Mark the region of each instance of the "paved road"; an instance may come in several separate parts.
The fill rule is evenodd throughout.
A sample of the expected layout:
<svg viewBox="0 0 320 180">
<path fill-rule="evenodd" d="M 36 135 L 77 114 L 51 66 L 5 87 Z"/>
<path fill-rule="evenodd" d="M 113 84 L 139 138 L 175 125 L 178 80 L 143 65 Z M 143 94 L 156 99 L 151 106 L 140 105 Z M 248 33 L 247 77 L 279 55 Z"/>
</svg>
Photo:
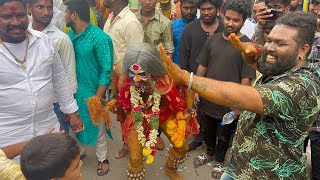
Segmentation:
<svg viewBox="0 0 320 180">
<path fill-rule="evenodd" d="M 125 171 L 127 167 L 128 156 L 121 159 L 116 159 L 115 154 L 122 145 L 121 132 L 119 123 L 115 121 L 115 117 L 113 114 L 111 117 L 113 121 L 112 122 L 111 128 L 114 139 L 113 141 L 108 138 L 108 158 L 110 165 L 110 172 L 106 175 L 101 177 L 97 176 L 96 171 L 97 165 L 97 161 L 95 153 L 95 147 L 88 148 L 87 157 L 83 159 L 84 163 L 82 170 L 83 175 L 85 180 L 100 180 L 104 179 L 113 180 L 127 180 L 126 176 Z M 198 149 L 193 152 L 189 153 L 189 157 L 185 163 L 179 169 L 185 180 L 211 180 L 211 172 L 213 163 L 209 163 L 196 169 L 193 166 L 193 159 L 198 155 L 205 152 L 205 146 L 201 147 L 203 148 Z M 153 164 L 149 165 L 145 164 L 146 172 L 146 180 L 170 180 L 165 174 L 163 170 L 163 166 L 165 163 L 166 155 L 170 146 L 170 144 L 166 137 L 162 134 L 161 136 L 164 140 L 166 145 L 165 149 L 161 151 L 157 151 Z M 307 152 L 309 155 L 311 154 Z"/>
</svg>

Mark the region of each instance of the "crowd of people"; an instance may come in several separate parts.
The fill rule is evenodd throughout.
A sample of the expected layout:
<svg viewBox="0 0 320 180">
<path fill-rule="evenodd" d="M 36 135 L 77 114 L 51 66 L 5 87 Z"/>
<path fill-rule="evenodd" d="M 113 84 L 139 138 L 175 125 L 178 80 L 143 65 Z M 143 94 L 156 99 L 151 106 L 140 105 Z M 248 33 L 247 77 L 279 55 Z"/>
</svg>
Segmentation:
<svg viewBox="0 0 320 180">
<path fill-rule="evenodd" d="M 129 156 L 127 168 L 123 173 L 131 180 L 144 179 L 146 172 L 144 164 L 152 164 L 157 150 L 163 150 L 165 146 L 160 134 L 166 135 L 171 144 L 163 169 L 170 179 L 177 180 L 184 179 L 177 169 L 186 159 L 189 152 L 206 145 L 206 153 L 199 154 L 193 161 L 195 168 L 213 162 L 212 178 L 225 180 L 242 179 L 307 179 L 307 161 L 305 151 L 309 141 L 311 148 L 311 180 L 320 180 L 320 69 L 320 0 L 155 0 L 0 0 L 0 8 L 0 179 L 15 180 L 83 179 L 81 168 L 88 146 L 95 146 L 98 163 L 97 176 L 103 176 L 109 173 L 109 161 L 107 157 L 107 137 L 113 138 L 109 113 L 114 113 L 121 126 L 123 145 L 116 154 L 117 159 Z M 232 114 L 233 121 L 228 123 L 222 122 L 225 116 Z M 308 12 L 303 11 L 303 5 L 308 7 Z"/>
</svg>

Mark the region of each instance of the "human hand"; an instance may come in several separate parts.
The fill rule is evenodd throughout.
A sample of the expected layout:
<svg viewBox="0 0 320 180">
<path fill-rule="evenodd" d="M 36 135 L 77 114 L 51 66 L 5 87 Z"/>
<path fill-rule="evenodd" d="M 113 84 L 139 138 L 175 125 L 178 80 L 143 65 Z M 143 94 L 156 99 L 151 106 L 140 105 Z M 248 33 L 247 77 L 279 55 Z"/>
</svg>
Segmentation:
<svg viewBox="0 0 320 180">
<path fill-rule="evenodd" d="M 52 134 L 55 129 L 56 128 L 52 128 L 48 130 L 47 133 L 48 134 Z"/>
<path fill-rule="evenodd" d="M 241 110 L 237 109 L 231 109 L 235 112 L 234 117 L 235 115 L 235 120 L 239 119 L 241 112 Z"/>
<path fill-rule="evenodd" d="M 81 132 L 84 128 L 83 122 L 82 121 L 79 116 L 77 112 L 75 112 L 70 114 L 69 113 L 70 124 L 73 131 L 75 133 Z"/>
<path fill-rule="evenodd" d="M 116 98 L 112 98 L 106 105 L 106 110 L 108 110 L 115 114 L 116 114 L 117 110 L 116 103 L 117 103 L 117 99 Z"/>
<path fill-rule="evenodd" d="M 244 59 L 248 64 L 252 64 L 256 62 L 258 60 L 259 54 L 258 48 L 254 43 L 250 42 L 241 42 L 239 38 L 233 33 L 231 34 L 230 34 L 228 38 L 229 40 L 234 46 L 237 50 L 241 52 Z"/>
<path fill-rule="evenodd" d="M 196 92 L 194 95 L 194 106 L 197 110 L 197 106 L 199 102 L 200 101 L 199 96 Z"/>
<path fill-rule="evenodd" d="M 55 129 L 56 128 L 52 128 L 46 132 L 48 133 L 46 134 L 52 134 Z M 58 134 L 64 134 L 66 132 L 63 130 L 58 132 L 56 133 Z"/>
<path fill-rule="evenodd" d="M 257 52 L 256 46 L 251 42 L 241 42 L 238 36 L 237 36 L 233 33 L 228 36 L 229 41 L 233 44 L 236 49 L 242 53 L 246 54 L 245 55 L 250 57 L 251 56 L 255 56 L 255 55 Z"/>
<path fill-rule="evenodd" d="M 257 21 L 260 26 L 264 26 L 267 21 L 270 21 L 270 18 L 274 16 L 273 15 L 271 12 L 271 9 L 269 9 L 266 7 L 262 7 L 259 9 L 258 10 L 256 14 Z"/>
<path fill-rule="evenodd" d="M 191 117 L 191 113 L 187 112 L 180 111 L 176 113 L 175 118 L 177 120 L 183 120 L 188 121 Z"/>
<path fill-rule="evenodd" d="M 171 76 L 174 81 L 175 86 L 176 85 L 179 85 L 184 84 L 185 86 L 185 80 L 188 79 L 189 76 L 188 75 L 189 73 L 187 71 L 180 69 L 180 67 L 172 62 L 172 61 L 167 54 L 165 50 L 165 49 L 161 43 L 160 48 L 160 54 L 162 62 L 163 62 L 168 74 Z"/>
</svg>

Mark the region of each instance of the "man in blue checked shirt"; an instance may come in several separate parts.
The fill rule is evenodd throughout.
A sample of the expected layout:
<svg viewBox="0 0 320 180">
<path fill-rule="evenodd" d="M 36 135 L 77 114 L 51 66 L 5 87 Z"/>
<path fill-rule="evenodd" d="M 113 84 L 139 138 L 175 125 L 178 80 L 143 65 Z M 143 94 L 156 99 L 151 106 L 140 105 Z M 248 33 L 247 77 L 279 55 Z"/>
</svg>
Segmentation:
<svg viewBox="0 0 320 180">
<path fill-rule="evenodd" d="M 174 45 L 175 51 L 174 49 L 173 59 L 174 63 L 179 64 L 179 59 L 180 43 L 182 35 L 182 33 L 187 24 L 193 21 L 196 17 L 197 9 L 195 4 L 195 0 L 181 0 L 181 12 L 182 18 L 179 19 L 173 22 L 173 29 Z"/>
</svg>

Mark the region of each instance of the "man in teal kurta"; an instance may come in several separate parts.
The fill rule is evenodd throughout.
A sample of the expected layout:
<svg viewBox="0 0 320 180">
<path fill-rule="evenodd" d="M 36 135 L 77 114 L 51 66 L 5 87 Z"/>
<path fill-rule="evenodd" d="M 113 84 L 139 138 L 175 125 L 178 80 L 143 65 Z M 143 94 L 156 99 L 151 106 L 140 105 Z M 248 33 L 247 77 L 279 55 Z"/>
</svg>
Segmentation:
<svg viewBox="0 0 320 180">
<path fill-rule="evenodd" d="M 95 96 L 103 98 L 110 83 L 110 78 L 113 62 L 113 50 L 112 41 L 109 35 L 106 34 L 101 30 L 90 23 L 90 17 L 89 6 L 85 1 L 73 0 L 66 1 L 67 8 L 66 15 L 66 20 L 67 26 L 73 28 L 67 33 L 72 41 L 74 47 L 76 59 L 76 70 L 78 86 L 76 98 L 79 108 L 79 114 L 84 124 L 84 130 L 76 135 L 78 140 L 81 142 L 80 147 L 82 156 L 84 156 L 87 145 L 92 146 L 96 146 L 96 153 L 98 158 L 99 164 L 97 171 L 98 175 L 105 175 L 108 171 L 108 162 L 106 158 L 107 149 L 105 124 L 103 121 L 100 126 L 94 126 L 89 115 L 86 99 Z"/>
</svg>

